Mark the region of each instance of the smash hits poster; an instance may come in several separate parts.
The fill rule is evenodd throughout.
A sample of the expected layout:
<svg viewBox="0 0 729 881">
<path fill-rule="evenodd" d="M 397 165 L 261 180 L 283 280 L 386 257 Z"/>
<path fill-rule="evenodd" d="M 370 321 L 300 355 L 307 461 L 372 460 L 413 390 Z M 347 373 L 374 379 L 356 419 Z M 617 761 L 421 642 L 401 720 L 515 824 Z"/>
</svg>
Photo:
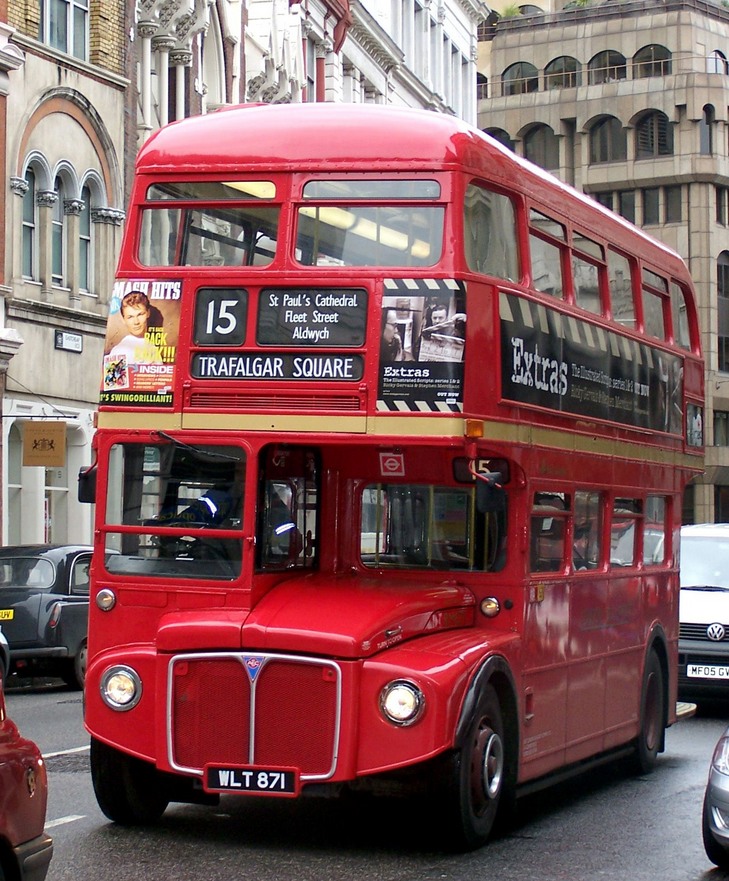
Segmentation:
<svg viewBox="0 0 729 881">
<path fill-rule="evenodd" d="M 181 280 L 128 280 L 115 281 L 111 300 L 105 341 L 100 404 L 111 404 L 119 406 L 139 406 L 172 407 L 176 356 L 178 342 L 181 305 Z"/>
</svg>

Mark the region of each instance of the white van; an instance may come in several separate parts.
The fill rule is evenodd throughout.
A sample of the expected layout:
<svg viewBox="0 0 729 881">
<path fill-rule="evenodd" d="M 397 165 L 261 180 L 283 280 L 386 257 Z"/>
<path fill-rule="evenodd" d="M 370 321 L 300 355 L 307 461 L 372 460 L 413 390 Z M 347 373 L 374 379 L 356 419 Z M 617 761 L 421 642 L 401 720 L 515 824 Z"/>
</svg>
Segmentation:
<svg viewBox="0 0 729 881">
<path fill-rule="evenodd" d="M 681 530 L 680 578 L 679 699 L 695 701 L 704 698 L 729 698 L 729 523 L 685 525 Z"/>
</svg>

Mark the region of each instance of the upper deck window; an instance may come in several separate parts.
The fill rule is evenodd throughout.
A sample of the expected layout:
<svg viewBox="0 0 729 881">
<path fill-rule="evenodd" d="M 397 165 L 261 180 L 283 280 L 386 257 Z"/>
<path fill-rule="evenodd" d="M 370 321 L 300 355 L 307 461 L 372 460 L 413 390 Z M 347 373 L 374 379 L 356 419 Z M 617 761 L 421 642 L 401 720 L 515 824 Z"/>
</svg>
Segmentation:
<svg viewBox="0 0 729 881">
<path fill-rule="evenodd" d="M 572 272 L 575 301 L 578 306 L 596 314 L 600 314 L 602 310 L 600 287 L 600 278 L 603 271 L 604 261 L 604 255 L 602 246 L 580 233 L 576 232 L 573 235 Z"/>
<path fill-rule="evenodd" d="M 355 180 L 347 179 L 337 180 L 312 180 L 305 184 L 303 190 L 303 199 L 330 200 L 414 200 L 418 199 L 433 200 L 440 198 L 441 188 L 437 181 L 429 180 L 396 179 L 390 180 L 369 179 Z"/>
<path fill-rule="evenodd" d="M 465 257 L 469 268 L 477 272 L 516 282 L 519 276 L 515 208 L 510 198 L 479 185 L 469 185 L 466 191 L 464 205 L 464 245 Z"/>
<path fill-rule="evenodd" d="M 534 289 L 562 298 L 564 294 L 562 253 L 564 249 L 560 242 L 566 242 L 566 231 L 562 224 L 532 209 L 530 213 L 530 242 L 532 278 Z"/>
<path fill-rule="evenodd" d="M 608 254 L 608 276 L 612 313 L 614 320 L 635 330 L 636 323 L 631 274 L 631 264 L 628 258 L 621 254 L 609 249 Z"/>
<path fill-rule="evenodd" d="M 367 180 L 321 180 L 308 182 L 304 188 L 304 197 L 309 203 L 298 208 L 296 247 L 296 260 L 303 265 L 328 266 L 355 266 L 420 267 L 431 266 L 441 260 L 445 209 L 440 205 L 423 205 L 423 200 L 435 200 L 440 194 L 440 186 L 436 181 L 418 180 Z M 372 204 L 372 202 L 399 201 L 398 205 Z M 404 204 L 416 200 L 421 204 Z M 327 204 L 314 205 L 314 200 Z"/>
<path fill-rule="evenodd" d="M 689 350 L 691 349 L 690 327 L 689 328 L 688 310 L 685 293 L 678 283 L 671 281 L 671 305 L 673 324 L 674 340 L 676 344 L 682 348 Z"/>
<path fill-rule="evenodd" d="M 201 201 L 242 200 L 270 200 L 276 197 L 276 188 L 274 183 L 270 181 L 242 181 L 174 181 L 154 184 L 147 188 L 146 197 L 148 201 L 167 200 Z"/>
<path fill-rule="evenodd" d="M 158 204 L 143 209 L 138 254 L 139 262 L 145 266 L 263 266 L 271 263 L 275 255 L 280 210 L 278 206 L 259 204 L 276 197 L 276 187 L 271 181 L 175 181 L 152 184 L 147 190 L 147 201 Z"/>
<path fill-rule="evenodd" d="M 667 299 L 668 289 L 668 283 L 666 279 L 649 270 L 643 269 L 643 289 L 642 293 L 645 333 L 660 339 L 666 339 L 665 303 Z"/>
</svg>

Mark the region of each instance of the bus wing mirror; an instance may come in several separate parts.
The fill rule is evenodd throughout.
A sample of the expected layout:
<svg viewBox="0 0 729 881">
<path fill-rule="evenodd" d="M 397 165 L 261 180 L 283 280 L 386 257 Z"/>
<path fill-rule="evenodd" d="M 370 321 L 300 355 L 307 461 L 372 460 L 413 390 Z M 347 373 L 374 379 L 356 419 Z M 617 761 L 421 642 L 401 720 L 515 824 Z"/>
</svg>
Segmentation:
<svg viewBox="0 0 729 881">
<path fill-rule="evenodd" d="M 82 503 L 95 503 L 96 499 L 97 467 L 93 466 L 80 469 L 78 477 L 78 501 Z"/>
<path fill-rule="evenodd" d="M 497 472 L 493 472 L 486 475 L 480 476 L 476 483 L 476 504 L 477 508 L 480 513 L 496 513 L 505 511 L 506 507 L 506 494 L 499 482 L 501 475 Z"/>
</svg>

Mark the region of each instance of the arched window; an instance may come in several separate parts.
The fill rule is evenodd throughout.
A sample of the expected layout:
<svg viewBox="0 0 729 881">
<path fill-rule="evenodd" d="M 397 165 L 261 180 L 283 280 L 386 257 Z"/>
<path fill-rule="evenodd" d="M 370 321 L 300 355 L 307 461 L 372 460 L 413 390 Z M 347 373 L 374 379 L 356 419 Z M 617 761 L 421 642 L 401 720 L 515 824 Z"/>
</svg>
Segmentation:
<svg viewBox="0 0 729 881">
<path fill-rule="evenodd" d="M 538 73 L 535 66 L 527 62 L 517 62 L 504 70 L 502 77 L 502 92 L 503 96 L 509 96 L 538 91 Z"/>
<path fill-rule="evenodd" d="M 93 289 L 93 248 L 91 219 L 92 201 L 92 194 L 89 186 L 83 186 L 81 193 L 81 199 L 83 203 L 79 218 L 79 252 L 78 279 L 79 289 L 88 292 Z"/>
<path fill-rule="evenodd" d="M 716 73 L 725 75 L 729 75 L 729 62 L 723 52 L 719 50 L 714 50 L 707 58 L 707 73 Z"/>
<path fill-rule="evenodd" d="M 722 250 L 717 261 L 718 326 L 717 330 L 718 344 L 718 370 L 729 373 L 729 252 Z"/>
<path fill-rule="evenodd" d="M 700 123 L 700 151 L 701 155 L 713 155 L 713 135 L 715 119 L 715 108 L 711 105 L 705 105 L 703 109 L 702 116 Z"/>
<path fill-rule="evenodd" d="M 612 117 L 604 117 L 591 127 L 589 134 L 590 156 L 590 164 L 623 161 L 627 159 L 627 134 L 619 119 Z"/>
<path fill-rule="evenodd" d="M 57 197 L 52 208 L 51 260 L 51 272 L 53 284 L 63 285 L 64 281 L 65 261 L 65 222 L 64 203 L 66 195 L 63 181 L 59 175 L 55 180 L 53 189 Z"/>
<path fill-rule="evenodd" d="M 673 131 L 667 116 L 659 111 L 648 111 L 638 121 L 636 127 L 636 159 L 654 158 L 660 156 L 673 155 Z"/>
<path fill-rule="evenodd" d="M 625 57 L 617 51 L 607 50 L 594 55 L 588 64 L 588 76 L 590 85 L 601 84 L 627 79 L 627 67 Z"/>
<path fill-rule="evenodd" d="M 667 75 L 671 73 L 672 65 L 670 50 L 660 45 L 652 44 L 639 49 L 633 57 L 633 79 Z"/>
<path fill-rule="evenodd" d="M 37 276 L 37 224 L 36 201 L 36 179 L 34 171 L 29 168 L 26 172 L 24 179 L 27 187 L 23 196 L 22 215 L 22 276 L 34 280 Z"/>
<path fill-rule="evenodd" d="M 485 129 L 485 133 L 509 149 L 513 151 L 515 150 L 514 142 L 506 130 L 495 128 Z"/>
<path fill-rule="evenodd" d="M 524 138 L 524 155 L 528 159 L 546 170 L 555 170 L 559 168 L 559 141 L 553 130 L 548 125 L 539 125 L 532 128 Z"/>
<path fill-rule="evenodd" d="M 481 73 L 477 73 L 477 99 L 484 99 L 488 98 L 488 78 Z"/>
<path fill-rule="evenodd" d="M 581 74 L 580 65 L 576 58 L 568 56 L 561 56 L 550 62 L 545 69 L 545 88 L 549 90 L 554 89 L 569 88 L 576 87 L 581 85 Z"/>
</svg>

